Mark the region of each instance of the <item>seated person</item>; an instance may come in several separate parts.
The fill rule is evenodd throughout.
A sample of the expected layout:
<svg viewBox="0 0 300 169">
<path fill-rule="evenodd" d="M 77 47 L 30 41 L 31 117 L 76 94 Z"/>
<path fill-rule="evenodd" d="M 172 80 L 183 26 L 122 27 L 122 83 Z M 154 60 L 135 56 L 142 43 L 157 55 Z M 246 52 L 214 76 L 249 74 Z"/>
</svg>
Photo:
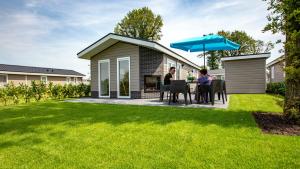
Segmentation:
<svg viewBox="0 0 300 169">
<path fill-rule="evenodd" d="M 170 85 L 171 81 L 171 78 L 172 80 L 174 73 L 175 75 L 175 67 L 170 67 L 169 72 L 169 73 L 165 75 L 164 80 L 164 85 Z"/>
<path fill-rule="evenodd" d="M 208 103 L 208 95 L 209 87 L 211 83 L 212 79 L 212 77 L 207 74 L 207 70 L 206 69 L 202 69 L 201 71 L 200 69 L 200 74 L 198 80 L 199 85 L 200 83 L 200 88 L 199 90 L 201 99 L 204 103 Z"/>
<path fill-rule="evenodd" d="M 165 75 L 164 80 L 164 85 L 170 85 L 171 83 L 172 78 L 173 80 L 173 76 L 175 73 L 176 72 L 175 67 L 171 67 L 170 66 L 169 73 Z M 176 94 L 173 94 L 173 102 L 176 102 Z"/>
<path fill-rule="evenodd" d="M 200 85 L 210 85 L 212 80 L 212 77 L 207 74 L 207 70 L 206 69 L 202 69 L 201 68 L 200 73 L 198 80 L 198 83 L 200 83 Z"/>
</svg>

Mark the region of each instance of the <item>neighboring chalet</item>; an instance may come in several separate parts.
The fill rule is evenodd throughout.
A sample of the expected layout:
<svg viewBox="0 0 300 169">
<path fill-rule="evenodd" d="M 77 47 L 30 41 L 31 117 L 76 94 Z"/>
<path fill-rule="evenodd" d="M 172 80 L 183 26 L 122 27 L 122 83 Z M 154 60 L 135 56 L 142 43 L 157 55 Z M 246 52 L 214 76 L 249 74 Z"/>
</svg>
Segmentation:
<svg viewBox="0 0 300 169">
<path fill-rule="evenodd" d="M 273 83 L 278 82 L 283 82 L 285 78 L 285 74 L 284 70 L 285 64 L 285 60 L 284 56 L 281 56 L 267 64 L 267 72 L 268 70 L 267 77 L 267 82 Z"/>
<path fill-rule="evenodd" d="M 50 68 L 36 67 L 26 66 L 14 65 L 0 64 L 0 86 L 3 86 L 11 82 L 16 85 L 23 84 L 31 85 L 31 81 L 42 81 L 46 83 L 52 82 L 54 84 L 66 84 L 70 83 L 74 84 L 81 83 L 82 79 L 85 75 L 80 73 L 73 70 L 61 69 Z"/>
</svg>

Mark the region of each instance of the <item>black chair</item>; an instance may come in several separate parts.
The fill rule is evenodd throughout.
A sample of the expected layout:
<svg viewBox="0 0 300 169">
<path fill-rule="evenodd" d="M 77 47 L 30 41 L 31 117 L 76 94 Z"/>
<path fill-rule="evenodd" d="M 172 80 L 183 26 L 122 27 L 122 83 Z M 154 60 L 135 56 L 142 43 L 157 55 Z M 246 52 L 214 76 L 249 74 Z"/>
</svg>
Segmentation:
<svg viewBox="0 0 300 169">
<path fill-rule="evenodd" d="M 197 100 L 196 98 L 198 105 L 200 102 L 200 101 L 204 102 L 208 102 L 208 98 L 210 98 L 210 85 L 200 85 L 199 83 L 198 87 Z"/>
<path fill-rule="evenodd" d="M 160 87 L 160 101 L 163 101 L 164 96 L 164 92 L 167 92 L 167 99 L 170 91 L 170 85 L 165 85 L 161 84 Z"/>
<path fill-rule="evenodd" d="M 214 105 L 215 95 L 216 93 L 220 93 L 222 97 L 223 104 L 225 104 L 224 95 L 224 86 L 223 88 L 224 82 L 221 80 L 212 80 L 210 87 L 210 98 L 212 105 Z"/>
<path fill-rule="evenodd" d="M 192 104 L 190 88 L 189 87 L 185 81 L 186 80 L 172 80 L 170 86 L 169 103 L 170 105 L 172 94 L 174 95 L 178 93 L 180 93 L 184 94 L 185 103 L 187 106 L 187 96 L 189 93 L 190 103 Z"/>
</svg>

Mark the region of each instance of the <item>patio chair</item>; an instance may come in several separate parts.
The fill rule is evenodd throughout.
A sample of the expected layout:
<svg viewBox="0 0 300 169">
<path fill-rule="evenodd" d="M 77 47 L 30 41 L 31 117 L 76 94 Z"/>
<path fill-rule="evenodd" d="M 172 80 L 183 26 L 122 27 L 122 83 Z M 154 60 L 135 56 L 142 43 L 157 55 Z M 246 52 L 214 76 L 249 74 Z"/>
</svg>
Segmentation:
<svg viewBox="0 0 300 169">
<path fill-rule="evenodd" d="M 187 106 L 187 95 L 189 94 L 190 103 L 192 104 L 190 88 L 189 87 L 185 81 L 186 80 L 172 80 L 170 86 L 169 105 L 171 101 L 171 98 L 172 94 L 180 93 L 184 94 L 185 103 Z"/>
<path fill-rule="evenodd" d="M 223 86 L 224 82 L 221 80 L 212 80 L 210 87 L 210 98 L 212 105 L 214 105 L 215 95 L 216 93 L 220 93 L 222 97 L 223 104 L 225 104 L 224 95 L 224 90 Z"/>
<path fill-rule="evenodd" d="M 196 99 L 198 104 L 201 102 L 199 101 L 208 102 L 208 100 L 210 97 L 210 85 L 198 85 L 197 99 L 196 97 Z"/>
<path fill-rule="evenodd" d="M 170 91 L 170 85 L 165 85 L 161 84 L 160 87 L 160 101 L 163 101 L 164 96 L 164 92 L 167 92 L 167 99 Z"/>
</svg>

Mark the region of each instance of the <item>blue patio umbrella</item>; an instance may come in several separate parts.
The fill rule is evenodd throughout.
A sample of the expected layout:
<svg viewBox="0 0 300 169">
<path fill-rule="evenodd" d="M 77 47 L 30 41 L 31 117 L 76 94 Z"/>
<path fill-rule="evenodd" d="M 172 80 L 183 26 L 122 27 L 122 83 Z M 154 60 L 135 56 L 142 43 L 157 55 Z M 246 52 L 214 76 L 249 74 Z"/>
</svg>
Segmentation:
<svg viewBox="0 0 300 169">
<path fill-rule="evenodd" d="M 231 41 L 220 35 L 215 35 L 211 34 L 213 35 L 207 35 L 205 36 L 186 39 L 176 42 L 170 44 L 170 47 L 173 48 L 184 50 L 184 51 L 195 52 L 203 51 L 204 53 L 204 69 L 205 67 L 205 51 L 209 51 L 226 50 L 238 50 L 240 47 L 240 45 L 236 43 Z"/>
</svg>

